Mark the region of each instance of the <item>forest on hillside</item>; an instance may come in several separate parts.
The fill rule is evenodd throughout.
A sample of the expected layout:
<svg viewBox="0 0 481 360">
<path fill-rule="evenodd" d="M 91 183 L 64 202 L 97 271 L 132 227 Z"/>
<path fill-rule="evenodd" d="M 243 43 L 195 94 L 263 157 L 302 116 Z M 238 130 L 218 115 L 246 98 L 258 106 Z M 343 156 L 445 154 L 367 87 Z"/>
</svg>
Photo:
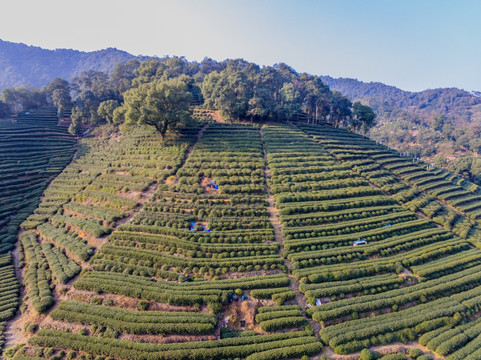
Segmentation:
<svg viewBox="0 0 481 360">
<path fill-rule="evenodd" d="M 41 89 L 25 87 L 11 87 L 4 89 L 0 95 L 0 108 L 6 114 L 49 105 L 59 108 L 59 118 L 67 111 L 73 121 L 69 131 L 75 135 L 80 135 L 82 126 L 97 125 L 104 122 L 153 125 L 163 137 L 168 130 L 190 121 L 188 105 L 201 103 L 208 109 L 218 110 L 225 121 L 247 120 L 253 122 L 298 120 L 300 118 L 316 123 L 327 121 L 333 125 L 364 133 L 374 124 L 375 116 L 371 109 L 358 102 L 354 104 L 339 92 L 332 92 L 318 76 L 297 72 L 286 64 L 262 67 L 241 59 L 218 62 L 207 58 L 200 62 L 189 62 L 183 57 L 167 57 L 141 62 L 137 58 L 118 64 L 110 74 L 101 71 L 91 70 L 83 72 L 69 81 L 57 77 Z"/>
</svg>

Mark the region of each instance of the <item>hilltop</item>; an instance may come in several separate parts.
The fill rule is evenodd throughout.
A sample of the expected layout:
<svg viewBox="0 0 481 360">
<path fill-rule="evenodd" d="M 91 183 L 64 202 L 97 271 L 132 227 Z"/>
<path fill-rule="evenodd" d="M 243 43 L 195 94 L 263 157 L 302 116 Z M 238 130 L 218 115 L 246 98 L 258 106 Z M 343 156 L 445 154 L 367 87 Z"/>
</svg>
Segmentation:
<svg viewBox="0 0 481 360">
<path fill-rule="evenodd" d="M 481 148 L 481 93 L 454 88 L 430 89 L 418 92 L 411 92 L 378 82 L 367 83 L 353 79 L 323 76 L 317 77 L 320 87 L 321 79 L 332 91 L 338 91 L 353 102 L 359 101 L 373 109 L 377 116 L 377 124 L 368 134 L 371 138 L 404 153 L 408 153 L 456 173 L 468 177 L 471 181 L 480 182 L 479 155 Z M 124 51 L 112 48 L 89 52 L 66 49 L 49 50 L 0 40 L 0 89 L 11 86 L 30 85 L 39 88 L 47 84 L 55 78 L 63 78 L 68 81 L 85 78 L 85 72 L 91 70 L 89 77 L 102 78 L 98 71 L 109 76 L 117 65 L 136 59 L 137 63 L 121 67 L 115 77 L 124 76 L 126 71 L 131 74 L 130 78 L 117 84 L 117 95 L 131 86 L 130 79 L 138 63 L 152 59 L 148 57 L 137 57 Z M 204 77 L 214 71 L 221 72 L 230 64 L 238 68 L 237 73 L 244 84 L 245 74 L 251 72 L 252 68 L 263 69 L 263 82 L 268 85 L 262 84 L 262 90 L 249 94 L 251 86 L 247 89 L 238 88 L 235 96 L 244 95 L 245 99 L 235 109 L 257 119 L 272 115 L 290 118 L 293 109 L 283 103 L 283 98 L 293 100 L 306 99 L 305 94 L 293 84 L 284 89 L 276 88 L 280 84 L 274 84 L 268 73 L 273 68 L 288 77 L 292 74 L 303 75 L 285 64 L 263 67 L 240 59 L 217 61 L 207 58 L 200 62 L 190 62 L 182 58 L 166 58 L 156 60 L 171 62 L 168 77 L 180 72 L 192 77 L 196 85 L 202 83 Z M 332 104 L 341 104 L 345 101 L 331 101 L 332 97 L 326 101 L 303 101 L 303 107 L 321 117 L 332 112 Z M 220 98 L 214 91 L 206 102 L 208 107 L 223 108 L 218 103 Z M 202 102 L 201 88 L 189 85 L 196 103 Z M 112 96 L 104 92 L 101 100 L 111 100 Z M 21 90 L 16 102 L 32 103 L 21 98 Z M 228 88 L 236 87 L 235 79 L 231 78 Z M 156 69 L 145 66 L 146 80 L 149 72 Z M 0 104 L 0 115 L 7 112 Z M 75 83 L 72 90 L 85 85 Z M 230 95 L 221 99 L 228 102 Z M 281 108 L 275 109 L 275 104 L 281 104 Z M 89 112 L 96 113 L 97 107 Z"/>
</svg>

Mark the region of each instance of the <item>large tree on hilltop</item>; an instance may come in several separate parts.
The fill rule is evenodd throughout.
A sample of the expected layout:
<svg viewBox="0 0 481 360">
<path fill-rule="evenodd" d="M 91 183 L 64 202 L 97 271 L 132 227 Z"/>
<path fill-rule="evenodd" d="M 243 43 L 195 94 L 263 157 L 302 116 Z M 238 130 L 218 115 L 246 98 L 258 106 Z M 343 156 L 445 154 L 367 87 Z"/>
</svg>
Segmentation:
<svg viewBox="0 0 481 360">
<path fill-rule="evenodd" d="M 167 131 L 185 123 L 190 119 L 189 107 L 192 97 L 185 82 L 179 78 L 164 81 L 158 80 L 141 85 L 137 88 L 131 89 L 124 93 L 124 105 L 117 113 L 124 117 L 127 124 L 149 125 L 154 127 L 160 134 L 163 140 Z"/>
</svg>

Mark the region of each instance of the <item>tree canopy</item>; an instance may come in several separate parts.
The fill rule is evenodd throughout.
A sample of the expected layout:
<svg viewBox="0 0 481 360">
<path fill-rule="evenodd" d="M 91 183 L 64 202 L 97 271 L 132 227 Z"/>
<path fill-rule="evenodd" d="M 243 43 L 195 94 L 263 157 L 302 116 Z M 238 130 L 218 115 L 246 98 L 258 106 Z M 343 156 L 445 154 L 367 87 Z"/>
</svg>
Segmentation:
<svg viewBox="0 0 481 360">
<path fill-rule="evenodd" d="M 65 109 L 72 107 L 72 101 L 70 93 L 70 84 L 66 80 L 59 78 L 55 78 L 45 87 L 45 91 L 48 102 L 52 103 L 58 110 L 58 114 L 61 118 Z"/>
<path fill-rule="evenodd" d="M 4 102 L 0 100 L 0 119 L 7 118 L 11 113 L 10 107 Z"/>
<path fill-rule="evenodd" d="M 98 107 L 97 112 L 98 116 L 99 116 L 104 119 L 109 123 L 113 122 L 114 113 L 115 109 L 119 107 L 119 102 L 116 100 L 108 100 L 101 102 Z"/>
<path fill-rule="evenodd" d="M 160 134 L 163 139 L 168 130 L 186 123 L 190 119 L 189 106 L 192 99 L 192 95 L 188 90 L 186 83 L 179 78 L 165 80 L 155 80 L 151 82 L 143 84 L 124 93 L 123 115 L 127 124 L 149 125 L 154 127 Z"/>
<path fill-rule="evenodd" d="M 167 57 L 141 62 L 137 59 L 118 64 L 110 74 L 95 70 L 86 71 L 68 81 L 57 77 L 41 90 L 26 87 L 4 89 L 0 97 L 13 113 L 29 108 L 49 105 L 58 107 L 60 118 L 66 109 L 72 109 L 76 132 L 82 123 L 92 125 L 105 121 L 119 124 L 123 122 L 150 125 L 156 128 L 163 138 L 167 130 L 186 120 L 190 102 L 194 99 L 208 108 L 219 110 L 223 118 L 228 121 L 249 120 L 253 122 L 306 120 L 315 123 L 325 122 L 365 133 L 374 123 L 373 111 L 367 106 L 358 103 L 352 104 L 350 100 L 338 92 L 332 92 L 320 77 L 304 73 L 297 73 L 294 69 L 283 63 L 272 66 L 260 66 L 242 59 L 227 60 L 220 63 L 206 57 L 202 62 L 190 62 L 182 57 Z"/>
<path fill-rule="evenodd" d="M 375 118 L 376 116 L 373 110 L 369 106 L 363 105 L 359 102 L 355 102 L 353 105 L 353 114 L 352 119 L 353 117 L 352 125 L 355 130 L 361 129 L 364 136 L 370 127 L 374 125 Z"/>
</svg>

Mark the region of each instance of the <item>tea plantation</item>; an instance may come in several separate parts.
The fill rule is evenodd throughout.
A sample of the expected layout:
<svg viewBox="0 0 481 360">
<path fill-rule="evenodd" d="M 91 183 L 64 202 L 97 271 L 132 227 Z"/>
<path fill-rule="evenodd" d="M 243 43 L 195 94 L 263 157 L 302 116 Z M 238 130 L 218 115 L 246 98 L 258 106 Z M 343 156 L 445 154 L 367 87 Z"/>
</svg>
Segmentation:
<svg viewBox="0 0 481 360">
<path fill-rule="evenodd" d="M 32 213 L 40 214 L 46 209 L 38 207 L 43 192 L 51 180 L 55 178 L 70 161 L 76 149 L 76 140 L 68 134 L 65 128 L 57 127 L 56 109 L 46 109 L 35 112 L 19 114 L 15 121 L 0 120 L 0 180 L 0 281 L 0 345 L 4 344 L 6 321 L 13 317 L 17 310 L 19 302 L 19 283 L 15 273 L 12 251 L 14 251 L 20 224 Z M 22 263 L 24 258 L 17 258 Z"/>
<path fill-rule="evenodd" d="M 98 360 L 115 359 L 329 359 L 481 359 L 481 227 L 481 189 L 457 176 L 413 160 L 364 137 L 327 125 L 269 123 L 264 125 L 203 122 L 163 141 L 154 131 L 136 128 L 127 133 L 100 131 L 77 142 L 54 123 L 38 119 L 51 113 L 47 111 L 0 125 L 2 183 L 1 191 L 1 321 L 6 340 L 5 355 L 17 360 L 60 359 Z M 16 267 L 24 288 L 20 310 L 5 330 L 5 321 L 13 317 L 18 306 L 19 284 L 15 276 Z"/>
</svg>

